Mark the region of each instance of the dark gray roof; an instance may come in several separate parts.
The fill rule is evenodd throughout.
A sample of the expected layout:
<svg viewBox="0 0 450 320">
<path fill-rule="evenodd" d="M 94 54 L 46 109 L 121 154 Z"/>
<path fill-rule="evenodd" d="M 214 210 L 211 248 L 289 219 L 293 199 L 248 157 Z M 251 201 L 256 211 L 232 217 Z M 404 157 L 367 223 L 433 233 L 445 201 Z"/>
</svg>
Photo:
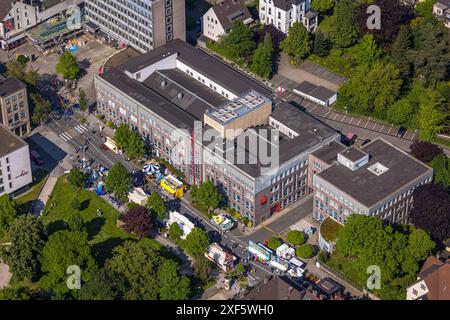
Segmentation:
<svg viewBox="0 0 450 320">
<path fill-rule="evenodd" d="M 292 5 L 298 1 L 295 0 L 273 0 L 275 7 L 282 9 L 285 11 L 289 10 L 292 6 Z"/>
<path fill-rule="evenodd" d="M 304 81 L 294 88 L 294 89 L 304 94 L 309 95 L 324 102 L 328 100 L 336 94 L 337 93 L 333 91 L 326 88 L 322 86 L 317 86 L 307 81 Z"/>
<path fill-rule="evenodd" d="M 330 143 L 323 146 L 323 147 L 312 153 L 312 155 L 325 162 L 329 164 L 333 164 L 331 163 L 337 158 L 337 154 L 346 148 L 347 147 L 338 142 L 334 141 Z"/>
<path fill-rule="evenodd" d="M 2 125 L 0 125 L 0 157 L 1 157 L 5 156 L 18 149 L 26 145 L 26 144 L 22 139 L 18 137 L 13 133 L 8 130 Z"/>
<path fill-rule="evenodd" d="M 318 300 L 318 298 L 299 284 L 293 281 L 286 276 L 282 276 L 269 279 L 261 282 L 244 296 L 241 300 Z"/>
<path fill-rule="evenodd" d="M 443 5 L 448 8 L 450 8 L 450 0 L 440 0 L 436 2 L 439 3 Z"/>
<path fill-rule="evenodd" d="M 300 154 L 317 145 L 337 134 L 336 131 L 320 121 L 292 105 L 288 103 L 283 103 L 277 106 L 276 106 L 272 114 L 278 115 L 283 114 L 295 119 L 300 124 L 296 131 L 300 135 L 294 138 L 291 138 L 279 132 L 278 131 L 279 146 L 272 151 L 279 153 L 279 163 L 280 165 Z M 258 160 L 258 164 L 237 164 L 237 166 L 252 177 L 259 177 L 261 174 L 261 168 L 263 165 Z M 248 129 L 256 133 L 262 132 L 264 135 L 267 131 L 267 140 L 272 140 L 272 131 L 275 131 L 273 127 L 266 126 Z M 270 155 L 271 147 L 266 148 L 269 157 Z M 246 151 L 248 155 L 248 146 L 246 146 Z"/>
<path fill-rule="evenodd" d="M 407 184 L 427 173 L 431 173 L 432 169 L 381 138 L 378 138 L 362 147 L 362 151 L 366 152 L 369 156 L 369 163 L 354 171 L 339 163 L 318 174 L 318 176 L 359 202 L 370 208 Z M 378 162 L 389 169 L 387 171 L 378 176 L 368 170 L 369 167 Z"/>
<path fill-rule="evenodd" d="M 3 21 L 4 17 L 5 19 L 8 13 L 11 9 L 12 7 L 12 3 L 13 3 L 17 0 L 0 0 L 0 21 Z"/>
<path fill-rule="evenodd" d="M 358 148 L 354 146 L 352 146 L 342 151 L 341 150 L 340 154 L 350 161 L 355 162 L 361 159 L 368 154 L 362 151 Z"/>
<path fill-rule="evenodd" d="M 269 97 L 271 96 L 271 92 L 239 72 L 229 67 L 223 63 L 202 51 L 178 39 L 176 39 L 164 45 L 138 57 L 131 59 L 122 66 L 123 69 L 134 73 L 166 57 L 170 54 L 178 54 L 178 60 L 204 75 L 213 80 L 235 94 L 240 95 L 253 89 Z"/>
<path fill-rule="evenodd" d="M 9 95 L 16 92 L 20 90 L 26 89 L 26 85 L 22 82 L 14 78 L 10 77 L 5 79 L 0 79 L 0 95 L 1 97 Z"/>
<path fill-rule="evenodd" d="M 309 20 L 310 20 L 318 16 L 318 13 L 314 11 L 309 10 L 309 12 L 308 10 L 305 14 L 305 18 Z"/>
<path fill-rule="evenodd" d="M 248 9 L 243 0 L 224 0 L 212 8 L 225 31 L 231 30 L 232 25 L 235 20 L 239 20 L 244 21 L 252 17 Z"/>
</svg>

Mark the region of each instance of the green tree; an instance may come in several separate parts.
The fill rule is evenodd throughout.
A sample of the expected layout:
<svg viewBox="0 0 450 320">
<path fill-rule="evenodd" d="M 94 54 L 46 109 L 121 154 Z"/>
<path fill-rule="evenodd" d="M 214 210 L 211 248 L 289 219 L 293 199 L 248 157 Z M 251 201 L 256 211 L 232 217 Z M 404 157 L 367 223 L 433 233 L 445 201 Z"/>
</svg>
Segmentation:
<svg viewBox="0 0 450 320">
<path fill-rule="evenodd" d="M 138 132 L 136 131 L 132 131 L 129 137 L 125 154 L 131 158 L 140 158 L 144 156 L 146 148 L 145 147 L 145 142 Z"/>
<path fill-rule="evenodd" d="M 317 33 L 316 31 L 314 38 L 313 53 L 320 57 L 324 57 L 328 55 L 330 50 L 330 44 L 328 39 L 325 35 L 324 33 L 318 31 Z"/>
<path fill-rule="evenodd" d="M 447 158 L 445 154 L 438 154 L 429 164 L 434 170 L 434 183 L 437 184 L 441 184 L 445 187 L 450 187 L 450 159 Z"/>
<path fill-rule="evenodd" d="M 251 70 L 256 74 L 268 80 L 272 72 L 273 57 L 275 51 L 273 47 L 272 40 L 270 33 L 267 33 L 264 38 L 264 42 L 259 43 L 259 44 L 253 55 L 253 60 L 251 66 Z"/>
<path fill-rule="evenodd" d="M 270 237 L 268 241 L 268 247 L 273 250 L 275 250 L 282 245 L 282 243 L 280 239 L 275 237 Z"/>
<path fill-rule="evenodd" d="M 83 118 L 86 112 L 88 108 L 88 103 L 85 91 L 81 88 L 79 90 L 79 95 L 78 99 L 79 107 L 82 112 Z"/>
<path fill-rule="evenodd" d="M 154 300 L 158 299 L 159 287 L 157 276 L 157 272 L 162 261 L 157 251 L 141 242 L 126 241 L 123 245 L 116 247 L 113 252 L 113 256 L 106 263 L 107 268 L 118 274 L 126 280 L 126 290 L 124 298 L 134 300 Z"/>
<path fill-rule="evenodd" d="M 131 131 L 128 125 L 126 124 L 122 124 L 115 130 L 115 134 L 114 139 L 118 147 L 122 149 L 126 149 L 128 145 L 128 143 L 130 139 Z"/>
<path fill-rule="evenodd" d="M 317 11 L 322 14 L 323 13 L 330 11 L 334 6 L 335 5 L 335 1 L 333 0 L 312 0 L 311 6 L 313 10 Z"/>
<path fill-rule="evenodd" d="M 69 296 L 78 297 L 78 290 L 70 290 L 67 285 L 68 276 L 67 271 L 70 266 L 76 266 L 80 268 L 81 272 L 81 285 L 90 280 L 92 272 L 98 268 L 92 255 L 92 251 L 88 241 L 88 235 L 86 232 L 62 230 L 56 232 L 49 237 L 39 257 L 41 264 L 41 271 L 45 274 L 41 279 L 41 284 L 43 289 L 60 296 Z"/>
<path fill-rule="evenodd" d="M 67 176 L 67 180 L 72 187 L 74 191 L 78 191 L 82 189 L 84 187 L 85 183 L 86 176 L 85 175 L 81 170 L 77 168 L 72 168 L 74 169 L 71 169 Z"/>
<path fill-rule="evenodd" d="M 245 271 L 245 268 L 243 264 L 242 263 L 238 263 L 238 265 L 237 263 L 234 269 L 235 273 L 238 277 L 239 277 L 243 275 Z"/>
<path fill-rule="evenodd" d="M 346 82 L 340 89 L 338 99 L 337 106 L 341 108 L 347 107 L 349 111 L 367 115 L 372 115 L 384 119 L 386 115 L 387 108 L 395 102 L 400 92 L 402 81 L 399 76 L 399 70 L 395 68 L 392 64 L 386 64 L 380 61 L 376 61 L 371 67 L 365 64 L 358 67 L 355 71 L 349 82 Z"/>
<path fill-rule="evenodd" d="M 154 216 L 161 220 L 164 219 L 166 214 L 167 208 L 162 197 L 156 192 L 152 192 L 150 196 L 147 198 L 146 207 L 149 209 L 153 216 Z"/>
<path fill-rule="evenodd" d="M 165 300 L 183 300 L 188 298 L 190 293 L 190 280 L 185 276 L 181 276 L 179 273 L 179 268 L 177 263 L 172 260 L 164 260 L 160 266 L 157 274 L 159 286 L 159 295 L 160 299 Z"/>
<path fill-rule="evenodd" d="M 304 244 L 300 246 L 299 246 L 296 251 L 296 254 L 298 257 L 308 259 L 313 257 L 314 253 L 314 249 L 312 245 L 308 244 Z"/>
<path fill-rule="evenodd" d="M 130 187 L 132 182 L 131 177 L 122 163 L 116 162 L 109 171 L 105 183 L 108 192 L 113 192 L 122 202 L 126 202 L 127 198 L 126 196 Z"/>
<path fill-rule="evenodd" d="M 187 236 L 185 242 L 185 247 L 187 251 L 191 256 L 196 257 L 197 257 L 204 254 L 210 242 L 210 240 L 208 234 L 203 230 L 199 228 L 195 227 L 191 231 Z"/>
<path fill-rule="evenodd" d="M 306 240 L 305 238 L 305 234 L 303 232 L 296 230 L 291 230 L 287 235 L 287 241 L 293 245 L 296 246 L 304 244 Z"/>
<path fill-rule="evenodd" d="M 0 196 L 0 230 L 8 231 L 11 225 L 18 214 L 18 206 L 15 200 L 11 198 L 8 194 L 3 194 L 5 195 Z"/>
<path fill-rule="evenodd" d="M 21 81 L 23 81 L 25 77 L 26 69 L 26 65 L 22 64 L 17 61 L 11 60 L 6 63 L 6 73 L 8 77 L 13 77 Z"/>
<path fill-rule="evenodd" d="M 434 20 L 435 18 L 433 14 L 433 8 L 434 4 L 438 1 L 434 0 L 421 0 L 423 1 L 419 1 L 415 7 L 415 11 L 422 17 L 426 18 L 428 20 Z"/>
<path fill-rule="evenodd" d="M 33 110 L 32 117 L 32 121 L 36 124 L 41 124 L 49 118 L 49 115 L 51 111 L 51 103 L 40 95 L 41 94 L 33 93 L 30 96 L 34 107 Z"/>
<path fill-rule="evenodd" d="M 9 301 L 29 300 L 30 298 L 23 288 L 19 288 L 5 287 L 7 288 L 0 289 L 0 301 L 4 300 Z"/>
<path fill-rule="evenodd" d="M 80 292 L 80 300 L 114 300 L 123 298 L 124 293 L 126 290 L 126 282 L 122 275 L 117 274 L 117 273 L 106 268 L 102 268 L 92 273 L 91 279 L 82 286 Z"/>
<path fill-rule="evenodd" d="M 231 31 L 227 34 L 222 37 L 219 41 L 219 45 L 227 52 L 231 59 L 236 60 L 241 60 L 250 55 L 255 49 L 256 45 L 253 39 L 253 33 L 251 29 L 240 20 L 238 19 L 233 22 Z"/>
<path fill-rule="evenodd" d="M 354 58 L 358 65 L 366 64 L 370 66 L 371 65 L 380 59 L 383 54 L 383 50 L 379 47 L 375 41 L 373 34 L 366 34 L 356 46 L 352 48 Z"/>
<path fill-rule="evenodd" d="M 407 98 L 403 98 L 403 99 L 396 101 L 392 106 L 387 109 L 386 118 L 388 121 L 396 125 L 407 127 L 409 126 L 414 115 L 415 110 L 414 107 L 411 103 Z"/>
<path fill-rule="evenodd" d="M 74 209 L 76 211 L 80 210 L 81 204 L 79 200 L 77 195 L 75 194 L 72 199 L 70 204 L 71 204 L 72 209 Z"/>
<path fill-rule="evenodd" d="M 280 47 L 292 60 L 296 64 L 300 63 L 302 59 L 308 56 L 311 52 L 311 36 L 303 24 L 299 22 L 295 22 L 289 29 L 288 35 L 285 39 L 280 45 Z"/>
<path fill-rule="evenodd" d="M 45 243 L 46 234 L 45 229 L 40 220 L 29 214 L 25 214 L 17 217 L 13 222 L 9 230 L 11 246 L 6 252 L 5 257 L 5 262 L 9 265 L 15 281 L 31 280 L 35 280 L 40 268 L 38 259 L 38 255 L 42 249 Z"/>
<path fill-rule="evenodd" d="M 354 11 L 355 5 L 352 0 L 343 0 L 336 3 L 334 8 L 333 17 L 330 33 L 331 39 L 334 44 L 338 47 L 343 48 L 349 47 L 357 41 L 358 37 L 358 32 L 357 27 L 354 20 Z"/>
<path fill-rule="evenodd" d="M 30 59 L 22 54 L 21 54 L 17 56 L 17 62 L 19 62 L 21 64 L 26 66 L 26 64 L 30 61 L 28 60 Z"/>
<path fill-rule="evenodd" d="M 78 67 L 76 58 L 68 51 L 66 51 L 59 57 L 59 61 L 56 66 L 56 71 L 57 73 L 62 75 L 64 79 L 71 80 L 72 80 L 76 79 L 80 72 L 80 68 Z"/>
<path fill-rule="evenodd" d="M 436 134 L 442 132 L 446 128 L 445 121 L 448 116 L 442 109 L 444 101 L 442 97 L 438 93 L 434 91 L 428 91 L 429 95 L 429 100 L 426 102 L 422 102 L 419 107 L 418 118 L 418 122 L 420 130 L 420 138 L 423 140 L 428 141 L 432 139 Z"/>
<path fill-rule="evenodd" d="M 87 231 L 85 226 L 84 221 L 80 213 L 77 212 L 70 215 L 67 221 L 67 225 L 68 225 L 70 231 Z"/>
<path fill-rule="evenodd" d="M 406 26 L 401 26 L 398 34 L 392 46 L 390 57 L 390 62 L 396 66 L 399 70 L 403 78 L 408 78 L 411 73 L 411 62 L 408 56 L 408 53 L 412 46 L 410 27 Z"/>
<path fill-rule="evenodd" d="M 174 240 L 179 239 L 182 235 L 183 237 L 183 231 L 180 227 L 178 223 L 175 222 L 171 224 L 169 228 L 169 237 Z"/>
<path fill-rule="evenodd" d="M 201 207 L 201 208 L 209 211 L 213 209 L 217 208 L 222 201 L 223 200 L 223 196 L 214 184 L 212 180 L 208 180 L 208 181 L 200 183 L 198 186 L 194 186 L 191 188 L 190 195 L 193 202 Z"/>
<path fill-rule="evenodd" d="M 194 263 L 194 273 L 195 277 L 199 279 L 205 284 L 209 281 L 211 280 L 211 270 L 213 266 L 212 262 L 205 257 L 204 255 L 200 255 L 195 258 Z"/>
</svg>

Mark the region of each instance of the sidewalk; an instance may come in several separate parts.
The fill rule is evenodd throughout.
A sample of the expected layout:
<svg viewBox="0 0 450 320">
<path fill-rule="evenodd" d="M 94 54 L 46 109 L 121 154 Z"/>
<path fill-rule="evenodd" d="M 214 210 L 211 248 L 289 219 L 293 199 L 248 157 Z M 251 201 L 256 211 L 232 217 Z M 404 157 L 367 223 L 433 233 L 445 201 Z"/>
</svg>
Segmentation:
<svg viewBox="0 0 450 320">
<path fill-rule="evenodd" d="M 47 179 L 40 192 L 38 197 L 34 202 L 32 208 L 32 212 L 34 216 L 39 217 L 42 213 L 51 195 L 59 177 L 61 177 L 64 173 L 64 168 L 58 165 L 50 174 Z"/>
</svg>

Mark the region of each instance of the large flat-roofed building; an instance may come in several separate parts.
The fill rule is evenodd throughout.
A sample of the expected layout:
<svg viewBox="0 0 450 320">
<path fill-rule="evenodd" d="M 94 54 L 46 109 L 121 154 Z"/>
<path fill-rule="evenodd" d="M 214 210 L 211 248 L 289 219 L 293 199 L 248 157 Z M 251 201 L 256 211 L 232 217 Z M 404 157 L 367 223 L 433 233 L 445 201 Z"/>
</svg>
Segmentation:
<svg viewBox="0 0 450 320">
<path fill-rule="evenodd" d="M 325 152 L 323 158 L 329 158 L 321 163 L 316 162 L 320 171 L 313 176 L 314 198 L 314 218 L 321 221 L 330 216 L 340 223 L 344 223 L 350 214 L 355 213 L 378 217 L 391 223 L 409 223 L 409 213 L 413 205 L 413 191 L 419 186 L 432 181 L 433 177 L 433 169 L 417 160 L 405 152 L 380 137 L 359 149 L 353 146 L 345 149 L 336 146 L 337 155 L 331 164 L 332 155 Z M 325 170 L 320 170 L 323 162 L 330 164 Z M 316 158 L 321 158 L 320 152 L 312 155 Z"/>
<path fill-rule="evenodd" d="M 28 144 L 5 128 L 4 126 L 0 125 L 0 196 L 4 194 L 9 194 L 14 195 L 15 192 L 28 185 L 32 182 L 32 175 L 29 150 Z"/>
<path fill-rule="evenodd" d="M 127 123 L 131 128 L 139 131 L 151 147 L 154 156 L 165 159 L 184 173 L 186 182 L 193 184 L 212 179 L 222 191 L 230 207 L 236 209 L 256 225 L 308 194 L 307 179 L 308 155 L 326 144 L 339 139 L 339 133 L 290 104 L 284 103 L 273 107 L 271 91 L 198 49 L 180 40 L 175 40 L 152 51 L 137 57 L 96 77 L 96 83 L 98 112 L 116 124 Z M 226 129 L 230 129 L 233 134 L 227 135 Z"/>
<path fill-rule="evenodd" d="M 28 108 L 27 90 L 26 85 L 20 81 L 14 78 L 4 78 L 0 76 L 0 123 L 19 136 L 25 135 L 31 131 L 29 107 Z"/>
<path fill-rule="evenodd" d="M 91 23 L 97 26 L 110 37 L 143 53 L 149 51 L 175 39 L 180 39 L 185 40 L 186 36 L 185 25 L 185 0 L 130 0 L 126 1 L 106 0 L 85 0 L 86 13 Z"/>
</svg>

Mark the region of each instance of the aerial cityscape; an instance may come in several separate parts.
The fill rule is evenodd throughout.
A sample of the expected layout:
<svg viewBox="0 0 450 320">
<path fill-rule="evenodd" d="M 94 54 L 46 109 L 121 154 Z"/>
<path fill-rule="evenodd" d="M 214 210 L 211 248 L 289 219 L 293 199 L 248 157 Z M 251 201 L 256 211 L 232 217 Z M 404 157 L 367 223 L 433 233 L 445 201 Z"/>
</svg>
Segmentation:
<svg viewBox="0 0 450 320">
<path fill-rule="evenodd" d="M 173 315 L 270 315 L 281 311 L 275 301 L 364 300 L 450 300 L 450 0 L 1 0 L 0 5 L 0 300 L 173 300 Z M 219 300 L 224 309 L 208 307 Z M 199 299 L 204 307 L 192 307 Z"/>
</svg>

